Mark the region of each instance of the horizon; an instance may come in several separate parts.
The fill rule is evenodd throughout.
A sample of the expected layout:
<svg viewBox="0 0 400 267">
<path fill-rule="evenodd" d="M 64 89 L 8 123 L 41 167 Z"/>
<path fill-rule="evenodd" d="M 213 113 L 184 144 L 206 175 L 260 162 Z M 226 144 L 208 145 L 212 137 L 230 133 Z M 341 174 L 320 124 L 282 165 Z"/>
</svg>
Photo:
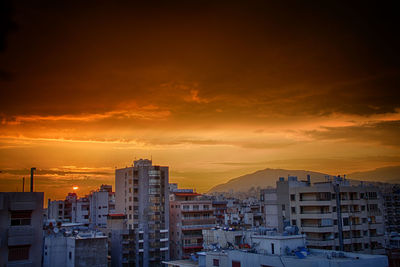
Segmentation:
<svg viewBox="0 0 400 267">
<path fill-rule="evenodd" d="M 150 3 L 92 2 L 39 2 L 6 0 L 0 10 L 3 19 L 0 23 L 0 173 L 0 191 L 22 190 L 22 176 L 29 180 L 30 167 L 37 167 L 35 188 L 46 193 L 45 198 L 59 199 L 78 185 L 77 192 L 85 194 L 105 183 L 114 185 L 114 167 L 130 166 L 136 157 L 152 158 L 154 164 L 169 166 L 171 183 L 203 192 L 230 179 L 267 168 L 310 170 L 331 174 L 344 174 L 400 165 L 400 62 L 398 26 L 400 22 L 394 4 L 348 3 L 329 2 L 316 4 L 295 2 L 287 4 L 256 1 L 251 3 L 224 1 Z"/>
</svg>

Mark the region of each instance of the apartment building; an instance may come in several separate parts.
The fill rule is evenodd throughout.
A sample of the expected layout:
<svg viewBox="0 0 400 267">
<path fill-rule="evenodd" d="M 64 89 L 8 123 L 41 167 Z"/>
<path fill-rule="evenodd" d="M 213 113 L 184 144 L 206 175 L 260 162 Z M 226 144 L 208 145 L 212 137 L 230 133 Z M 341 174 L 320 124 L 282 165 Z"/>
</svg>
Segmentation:
<svg viewBox="0 0 400 267">
<path fill-rule="evenodd" d="M 116 189 L 115 193 L 116 207 L 116 212 L 127 215 L 127 222 L 128 230 L 133 230 L 134 236 L 132 245 L 135 255 L 135 266 L 161 266 L 161 260 L 169 260 L 169 189 L 168 185 L 169 175 L 168 167 L 158 166 L 152 165 L 152 160 L 142 159 L 134 161 L 133 166 L 115 170 L 115 181 Z"/>
<path fill-rule="evenodd" d="M 213 204 L 212 200 L 207 200 L 201 199 L 201 194 L 196 193 L 191 189 L 174 189 L 170 196 L 170 254 L 172 259 L 185 259 L 189 258 L 191 254 L 202 250 L 203 246 L 203 241 L 202 230 L 211 228 L 216 226 L 216 219 L 214 215 Z"/>
<path fill-rule="evenodd" d="M 224 200 L 214 200 L 212 203 L 212 204 L 214 211 L 214 215 L 216 218 L 216 224 L 221 226 L 225 224 L 225 214 L 227 210 L 228 201 Z"/>
<path fill-rule="evenodd" d="M 103 228 L 107 226 L 107 215 L 115 212 L 115 195 L 112 191 L 112 185 L 101 185 L 100 189 L 93 191 L 84 197 L 78 198 L 77 193 L 68 193 L 65 200 L 53 200 L 55 201 L 48 200 L 48 209 L 47 218 L 53 220 L 64 222 L 81 223 L 89 224 L 95 227 L 101 227 Z"/>
<path fill-rule="evenodd" d="M 99 227 L 103 228 L 107 227 L 107 218 L 108 214 L 113 214 L 115 211 L 115 195 L 112 191 L 112 185 L 101 185 L 100 189 L 96 191 L 90 192 L 92 193 L 88 196 L 90 207 L 90 224 L 95 227 Z"/>
<path fill-rule="evenodd" d="M 337 177 L 327 177 L 325 182 L 311 184 L 310 177 L 305 181 L 298 181 L 296 177 L 289 176 L 287 180 L 283 177 L 279 178 L 276 189 L 267 189 L 263 191 L 264 208 L 267 227 L 277 228 L 281 232 L 288 226 L 293 225 L 299 227 L 300 231 L 306 235 L 308 247 L 317 249 L 340 250 L 349 252 L 353 251 L 372 254 L 385 254 L 383 247 L 385 243 L 384 227 L 383 201 L 378 187 L 367 185 L 362 183 L 357 186 L 352 186 L 345 178 Z"/>
<path fill-rule="evenodd" d="M 6 193 L 0 193 L 0 266 L 30 266 L 37 267 L 41 266 L 41 261 L 43 238 L 43 192 L 8 192 Z"/>
</svg>

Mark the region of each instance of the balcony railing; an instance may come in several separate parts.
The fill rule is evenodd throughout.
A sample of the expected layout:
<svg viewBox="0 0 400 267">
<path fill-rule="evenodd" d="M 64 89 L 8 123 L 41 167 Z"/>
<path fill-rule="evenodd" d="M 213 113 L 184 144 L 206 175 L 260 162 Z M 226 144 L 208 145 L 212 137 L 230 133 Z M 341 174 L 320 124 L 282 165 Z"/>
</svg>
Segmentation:
<svg viewBox="0 0 400 267">
<path fill-rule="evenodd" d="M 301 211 L 300 215 L 301 214 L 329 214 L 332 212 L 328 211 L 320 211 L 316 210 L 318 211 Z"/>
<path fill-rule="evenodd" d="M 215 219 L 202 219 L 198 220 L 184 220 L 182 221 L 182 225 L 204 225 L 211 224 L 215 223 Z"/>
<path fill-rule="evenodd" d="M 305 227 L 316 227 L 320 228 L 325 227 L 332 227 L 333 225 L 334 224 L 330 225 L 314 224 L 303 224 L 300 226 Z"/>
</svg>

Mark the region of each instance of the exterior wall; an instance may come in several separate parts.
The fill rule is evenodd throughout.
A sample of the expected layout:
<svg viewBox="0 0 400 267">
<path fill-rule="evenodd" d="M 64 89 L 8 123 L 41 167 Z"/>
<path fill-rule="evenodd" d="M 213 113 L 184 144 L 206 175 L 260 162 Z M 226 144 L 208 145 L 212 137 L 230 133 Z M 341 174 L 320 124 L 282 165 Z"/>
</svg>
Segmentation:
<svg viewBox="0 0 400 267">
<path fill-rule="evenodd" d="M 97 191 L 95 192 L 94 192 L 89 196 L 90 200 L 90 221 L 93 226 L 100 227 L 106 227 L 107 223 L 107 216 L 109 213 L 109 192 L 105 191 Z"/>
<path fill-rule="evenodd" d="M 9 193 L 0 193 L 0 266 L 41 266 L 41 261 L 43 238 L 43 192 L 11 192 Z M 9 261 L 9 249 L 17 247 L 18 246 L 25 246 L 29 247 L 29 254 L 28 259 L 19 261 Z M 11 215 L 19 212 L 30 213 L 30 222 L 26 221 L 19 225 L 11 225 L 12 218 Z"/>
<path fill-rule="evenodd" d="M 299 247 L 305 247 L 305 241 L 304 236 L 299 235 L 287 236 L 274 236 L 256 235 L 252 235 L 252 243 L 257 244 L 257 250 L 262 248 L 262 252 L 271 255 L 285 255 L 286 251 L 285 251 L 287 247 L 290 251 L 295 250 Z"/>
<path fill-rule="evenodd" d="M 90 203 L 88 198 L 81 198 L 77 201 L 76 214 L 76 222 L 78 223 L 82 223 L 89 224 L 90 220 L 89 218 L 90 214 Z"/>
<path fill-rule="evenodd" d="M 50 267 L 54 266 L 61 267 L 73 267 L 84 266 L 107 267 L 107 238 L 98 236 L 96 237 L 77 237 L 73 236 L 69 237 L 65 237 L 62 233 L 51 233 L 45 237 L 44 255 L 43 262 L 43 267 Z"/>
<path fill-rule="evenodd" d="M 108 263 L 107 262 L 107 253 L 108 255 L 107 246 L 107 237 L 100 238 L 99 236 L 95 238 L 89 238 L 81 239 L 69 238 L 69 242 L 71 240 L 75 242 L 75 262 L 74 267 L 85 267 L 89 266 L 94 267 L 107 267 Z"/>
<path fill-rule="evenodd" d="M 66 266 L 67 257 L 68 253 L 66 253 L 67 241 L 67 237 L 61 236 L 63 235 L 57 236 L 51 235 L 45 237 L 44 242 L 43 267 L 60 266 L 58 267 Z"/>
</svg>

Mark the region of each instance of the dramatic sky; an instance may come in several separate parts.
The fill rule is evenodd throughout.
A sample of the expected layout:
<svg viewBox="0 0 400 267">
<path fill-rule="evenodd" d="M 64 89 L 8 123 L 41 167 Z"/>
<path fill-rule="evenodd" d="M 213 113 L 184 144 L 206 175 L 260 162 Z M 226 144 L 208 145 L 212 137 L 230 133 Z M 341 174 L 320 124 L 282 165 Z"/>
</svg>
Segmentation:
<svg viewBox="0 0 400 267">
<path fill-rule="evenodd" d="M 170 181 L 203 192 L 230 178 L 265 168 L 305 169 L 336 174 L 341 174 L 400 164 L 400 23 L 399 8 L 389 2 L 307 1 L 278 3 L 273 1 L 161 1 L 144 5 L 111 1 L 2 1 L 0 8 L 0 177 L 0 191 L 21 190 L 21 177 L 29 177 L 29 167 L 37 167 L 36 190 L 46 192 L 46 198 L 63 198 L 75 185 L 79 186 L 78 194 L 83 195 L 103 183 L 113 184 L 115 167 L 130 166 L 135 158 L 153 158 L 154 164 L 170 166 Z"/>
</svg>

